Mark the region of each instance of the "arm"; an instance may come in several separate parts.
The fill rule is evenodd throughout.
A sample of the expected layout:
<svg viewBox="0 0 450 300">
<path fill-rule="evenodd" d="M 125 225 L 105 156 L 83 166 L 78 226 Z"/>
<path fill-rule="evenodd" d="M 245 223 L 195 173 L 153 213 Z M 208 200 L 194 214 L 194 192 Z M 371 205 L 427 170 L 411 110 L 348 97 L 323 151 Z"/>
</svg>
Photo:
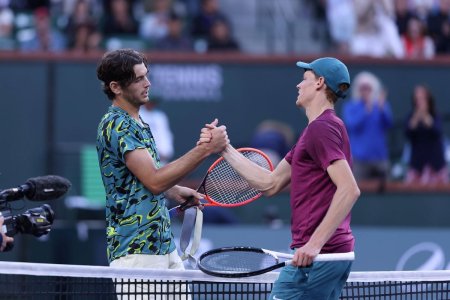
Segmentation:
<svg viewBox="0 0 450 300">
<path fill-rule="evenodd" d="M 229 143 L 221 154 L 226 161 L 244 178 L 245 178 L 252 187 L 260 191 L 267 196 L 271 196 L 277 193 L 286 186 L 290 181 L 291 171 L 291 167 L 288 162 L 284 159 L 280 162 L 273 172 L 265 169 L 247 159 L 232 146 Z"/>
<path fill-rule="evenodd" d="M 223 150 L 228 142 L 225 126 L 220 126 L 211 131 L 212 137 L 210 143 L 199 144 L 180 158 L 158 169 L 155 164 L 153 159 L 150 154 L 146 149 L 138 149 L 125 153 L 125 162 L 127 167 L 144 185 L 148 189 L 154 194 L 159 194 L 171 188 L 175 185 L 185 176 L 194 169 L 208 156 L 213 153 L 217 153 Z"/>
<path fill-rule="evenodd" d="M 337 189 L 334 195 L 327 213 L 321 223 L 316 229 L 307 244 L 302 247 L 297 249 L 294 255 L 293 264 L 299 266 L 307 266 L 311 264 L 313 260 L 313 258 L 319 254 L 321 249 L 333 234 L 341 223 L 350 212 L 353 206 L 360 194 L 360 192 L 352 173 L 351 169 L 346 160 L 339 160 L 332 163 L 327 169 L 327 171 Z"/>
</svg>

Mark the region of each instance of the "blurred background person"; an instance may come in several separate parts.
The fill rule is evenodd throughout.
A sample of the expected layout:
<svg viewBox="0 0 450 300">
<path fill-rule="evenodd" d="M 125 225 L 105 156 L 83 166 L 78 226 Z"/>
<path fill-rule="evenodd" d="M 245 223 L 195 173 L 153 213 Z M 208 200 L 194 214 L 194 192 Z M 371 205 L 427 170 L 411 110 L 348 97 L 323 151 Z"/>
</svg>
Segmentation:
<svg viewBox="0 0 450 300">
<path fill-rule="evenodd" d="M 370 180 L 374 179 L 379 180 L 382 185 L 386 182 L 389 166 L 389 154 L 386 136 L 389 129 L 393 124 L 393 118 L 390 105 L 386 98 L 386 93 L 383 89 L 380 80 L 372 73 L 365 71 L 356 75 L 353 81 L 352 98 L 344 103 L 343 108 L 343 119 L 348 131 L 351 146 L 353 162 L 353 172 L 357 180 Z"/>
<path fill-rule="evenodd" d="M 102 39 L 101 33 L 98 29 L 98 25 L 93 14 L 90 0 L 76 0 L 73 11 L 69 17 L 65 30 L 68 41 L 68 49 L 77 52 L 86 52 L 94 50 L 100 50 L 100 46 Z"/>
<path fill-rule="evenodd" d="M 394 0 L 394 7 L 395 23 L 397 27 L 398 31 L 398 32 L 402 37 L 406 32 L 407 26 L 409 19 L 410 19 L 415 16 L 414 10 L 411 8 L 410 1 L 408 0 Z"/>
<path fill-rule="evenodd" d="M 103 33 L 106 37 L 129 36 L 136 36 L 138 33 L 139 24 L 134 15 L 132 7 L 132 0 L 111 0 L 103 2 L 105 6 L 104 11 L 104 22 L 102 28 Z"/>
<path fill-rule="evenodd" d="M 257 127 L 250 141 L 250 147 L 256 148 L 262 151 L 269 156 L 274 166 L 274 167 L 284 158 L 295 142 L 295 137 L 293 129 L 286 123 L 275 120 L 263 120 Z"/>
<path fill-rule="evenodd" d="M 402 40 L 404 51 L 404 58 L 418 59 L 420 58 L 425 59 L 429 59 L 435 57 L 435 48 L 434 43 L 430 36 L 426 32 L 426 26 L 418 17 L 413 17 L 408 20 L 405 34 L 402 36 Z"/>
<path fill-rule="evenodd" d="M 27 37 L 20 40 L 19 46 L 22 51 L 37 51 L 60 52 L 66 50 L 66 40 L 64 35 L 58 30 L 52 26 L 52 22 L 49 9 L 43 5 L 42 7 L 36 8 L 33 13 L 34 23 L 34 28 Z"/>
<path fill-rule="evenodd" d="M 169 120 L 165 112 L 158 108 L 160 100 L 159 98 L 150 95 L 149 100 L 146 104 L 141 106 L 139 114 L 143 121 L 148 124 L 151 130 L 153 136 L 160 156 L 161 164 L 164 165 L 168 163 L 173 156 L 174 152 L 174 148 L 173 143 L 174 141 L 173 134 L 170 128 Z"/>
<path fill-rule="evenodd" d="M 155 48 L 158 50 L 164 51 L 185 52 L 189 52 L 193 51 L 193 44 L 191 38 L 186 35 L 184 31 L 184 22 L 183 18 L 173 11 L 170 13 L 168 21 L 168 34 L 155 42 Z"/>
<path fill-rule="evenodd" d="M 434 98 L 429 88 L 424 85 L 417 85 L 414 89 L 412 100 L 412 110 L 409 114 L 406 120 L 406 128 L 405 132 L 409 145 L 410 152 L 409 163 L 409 168 L 406 175 L 405 182 L 415 184 L 427 184 L 448 183 L 449 176 L 445 157 L 442 121 L 436 111 Z"/>
<path fill-rule="evenodd" d="M 338 52 L 348 54 L 349 52 L 350 42 L 353 36 L 356 29 L 356 20 L 354 4 L 354 0 L 327 0 L 326 12 L 327 16 L 328 26 L 330 33 L 331 40 L 334 48 L 336 48 Z"/>
<path fill-rule="evenodd" d="M 191 30 L 191 34 L 194 40 L 194 46 L 197 52 L 205 52 L 208 48 L 208 38 L 210 35 L 212 26 L 215 22 L 219 20 L 229 24 L 229 20 L 227 16 L 220 10 L 218 0 L 201 0 L 200 7 L 198 12 L 192 19 L 190 26 Z"/>
<path fill-rule="evenodd" d="M 404 54 L 400 36 L 394 20 L 394 10 L 393 3 L 389 0 L 354 0 L 354 7 L 356 15 L 356 28 L 350 42 L 350 54 L 359 56 L 384 57 L 389 57 L 402 58 Z"/>
<path fill-rule="evenodd" d="M 427 25 L 428 31 L 433 40 L 438 54 L 446 54 L 450 53 L 450 0 L 439 0 L 438 3 L 438 9 L 434 10 L 429 13 L 427 19 Z"/>
<path fill-rule="evenodd" d="M 151 41 L 155 41 L 164 38 L 168 35 L 169 29 L 169 21 L 171 10 L 171 0 L 155 0 L 150 3 L 150 11 L 145 13 L 140 21 L 139 30 L 139 35 L 146 40 Z"/>
<path fill-rule="evenodd" d="M 9 49 L 11 50 L 15 48 L 14 41 L 14 17 L 15 19 L 14 13 L 9 7 L 9 1 L 5 0 L 1 0 L 0 3 L 0 49 Z"/>
<path fill-rule="evenodd" d="M 210 29 L 210 32 L 208 38 L 208 52 L 221 51 L 239 51 L 239 45 L 233 37 L 231 33 L 231 30 L 228 24 L 222 20 L 219 19 L 214 21 Z"/>
</svg>

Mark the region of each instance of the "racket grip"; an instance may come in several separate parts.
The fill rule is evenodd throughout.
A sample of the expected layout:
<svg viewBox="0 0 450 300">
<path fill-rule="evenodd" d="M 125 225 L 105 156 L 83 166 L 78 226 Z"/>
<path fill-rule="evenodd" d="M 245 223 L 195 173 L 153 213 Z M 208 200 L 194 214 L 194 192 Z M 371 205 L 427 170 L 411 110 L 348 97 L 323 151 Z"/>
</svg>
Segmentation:
<svg viewBox="0 0 450 300">
<path fill-rule="evenodd" d="M 194 206 L 194 197 L 190 197 L 189 199 L 184 202 L 180 205 L 179 204 L 178 208 L 180 211 L 184 211 L 189 208 L 193 206 Z"/>
</svg>

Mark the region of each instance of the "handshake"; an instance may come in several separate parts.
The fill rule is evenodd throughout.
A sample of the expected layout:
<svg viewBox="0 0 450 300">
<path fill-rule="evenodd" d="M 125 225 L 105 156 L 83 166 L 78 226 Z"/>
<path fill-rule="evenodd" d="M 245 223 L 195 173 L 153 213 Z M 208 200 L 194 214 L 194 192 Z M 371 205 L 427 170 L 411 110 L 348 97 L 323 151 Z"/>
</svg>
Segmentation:
<svg viewBox="0 0 450 300">
<path fill-rule="evenodd" d="M 224 151 L 226 147 L 231 143 L 227 135 L 226 126 L 222 125 L 217 127 L 218 123 L 218 119 L 215 119 L 214 121 L 208 124 L 205 124 L 205 127 L 201 129 L 200 139 L 197 142 L 197 146 L 205 149 L 208 154 L 216 153 L 220 153 Z"/>
</svg>

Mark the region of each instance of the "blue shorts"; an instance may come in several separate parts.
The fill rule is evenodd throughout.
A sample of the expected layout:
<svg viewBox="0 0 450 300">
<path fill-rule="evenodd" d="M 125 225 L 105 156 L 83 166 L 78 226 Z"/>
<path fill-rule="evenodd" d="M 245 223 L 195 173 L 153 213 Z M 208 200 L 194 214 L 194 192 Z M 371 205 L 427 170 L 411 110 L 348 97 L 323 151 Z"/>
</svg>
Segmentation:
<svg viewBox="0 0 450 300">
<path fill-rule="evenodd" d="M 274 300 L 278 299 L 289 300 L 287 299 L 303 300 L 307 299 L 312 300 L 335 300 L 339 299 L 342 290 L 350 273 L 352 261 L 332 261 L 328 262 L 314 262 L 310 267 L 302 268 L 291 266 L 287 266 L 282 269 L 278 278 L 275 282 L 269 299 Z"/>
</svg>

